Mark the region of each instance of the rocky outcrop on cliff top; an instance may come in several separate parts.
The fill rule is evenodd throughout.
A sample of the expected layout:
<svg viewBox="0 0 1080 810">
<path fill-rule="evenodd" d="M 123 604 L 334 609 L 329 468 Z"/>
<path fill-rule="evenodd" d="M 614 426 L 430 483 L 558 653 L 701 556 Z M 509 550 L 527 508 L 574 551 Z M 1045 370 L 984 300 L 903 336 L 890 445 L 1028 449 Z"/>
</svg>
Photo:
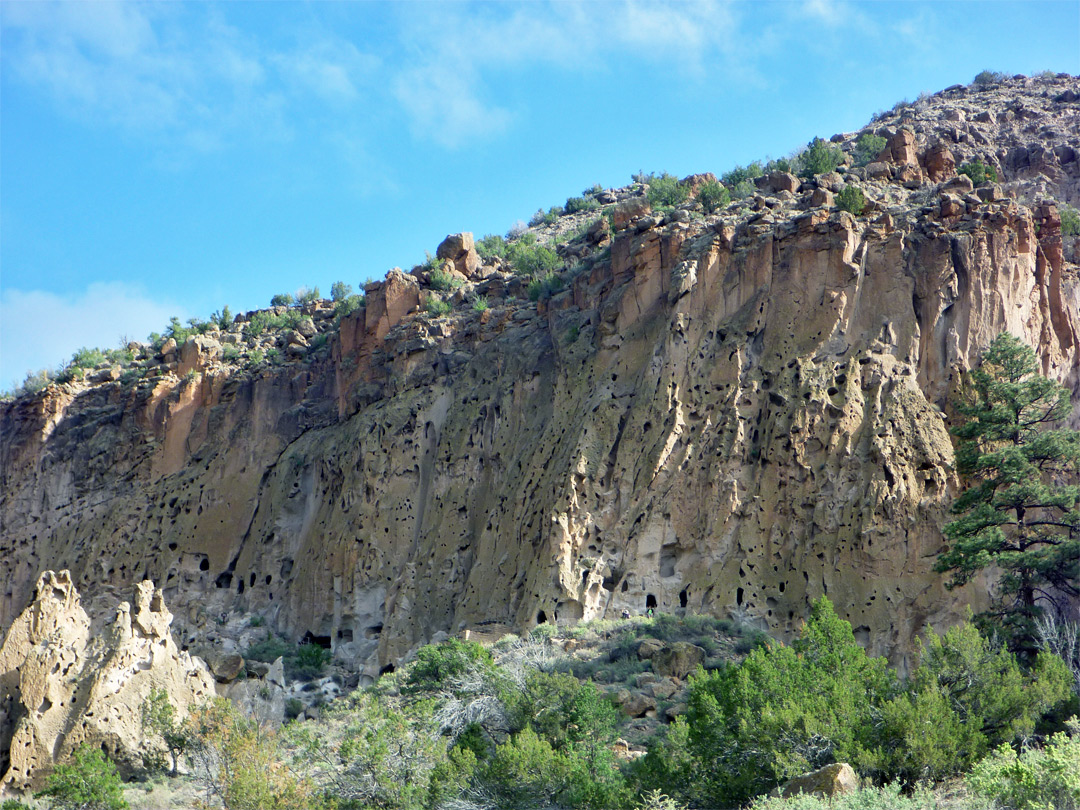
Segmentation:
<svg viewBox="0 0 1080 810">
<path fill-rule="evenodd" d="M 647 609 L 743 615 L 781 636 L 793 631 L 813 597 L 826 592 L 871 651 L 902 658 L 923 628 L 948 624 L 986 599 L 984 584 L 948 593 L 932 567 L 956 487 L 948 404 L 963 374 L 997 333 L 1007 329 L 1036 348 L 1044 372 L 1077 389 L 1077 279 L 1058 206 L 1080 196 L 1080 111 L 1074 78 L 1058 75 L 951 89 L 887 113 L 864 130 L 885 137 L 886 148 L 864 167 L 852 160 L 860 132 L 834 136 L 848 162 L 814 179 L 770 174 L 753 194 L 709 215 L 696 201 L 654 212 L 640 186 L 605 191 L 594 199 L 611 217 L 581 211 L 532 230 L 564 259 L 558 285 L 540 286 L 536 302 L 502 258 L 479 259 L 471 237 L 450 238 L 438 255 L 459 286 L 436 291 L 428 268 L 394 272 L 367 287 L 366 306 L 335 319 L 329 302 L 305 305 L 315 331 L 310 351 L 284 352 L 276 362 L 230 362 L 210 344 L 147 359 L 138 379 L 69 383 L 1 406 L 0 435 L 0 626 L 25 607 L 38 566 L 68 566 L 82 588 L 127 586 L 150 575 L 162 584 L 186 643 L 204 639 L 256 613 L 279 633 L 333 647 L 336 658 L 373 675 L 434 636 L 493 621 L 516 628 Z M 249 328 L 250 313 L 219 336 L 249 354 L 272 337 Z M 977 189 L 956 168 L 975 158 L 996 167 L 1000 182 Z M 856 184 L 869 201 L 859 217 L 835 208 L 833 194 Z M 434 297 L 452 305 L 448 315 L 426 305 Z"/>
<path fill-rule="evenodd" d="M 134 607 L 127 602 L 120 603 L 113 620 L 101 633 L 94 633 L 68 570 L 57 572 L 47 571 L 38 578 L 33 603 L 14 621 L 0 650 L 0 791 L 40 789 L 53 762 L 65 759 L 83 743 L 101 747 L 128 772 L 141 767 L 141 705 L 153 689 L 164 689 L 180 716 L 214 695 L 214 681 L 204 663 L 177 649 L 170 632 L 172 617 L 153 583 L 145 580 L 135 588 Z"/>
</svg>

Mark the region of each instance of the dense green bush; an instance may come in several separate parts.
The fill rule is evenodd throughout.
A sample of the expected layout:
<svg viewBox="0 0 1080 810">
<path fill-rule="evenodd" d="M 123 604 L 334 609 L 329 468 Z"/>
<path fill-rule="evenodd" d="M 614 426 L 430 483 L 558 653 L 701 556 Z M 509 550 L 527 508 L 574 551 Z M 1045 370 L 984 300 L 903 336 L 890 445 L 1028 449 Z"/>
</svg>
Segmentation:
<svg viewBox="0 0 1080 810">
<path fill-rule="evenodd" d="M 546 224 L 552 224 L 558 220 L 565 212 L 563 208 L 559 206 L 552 206 L 546 213 L 541 208 L 530 218 L 529 225 L 533 227 Z"/>
<path fill-rule="evenodd" d="M 855 164 L 858 166 L 864 166 L 877 160 L 879 155 L 886 146 L 887 142 L 885 138 L 869 132 L 864 132 L 859 137 L 855 145 L 854 154 Z"/>
<path fill-rule="evenodd" d="M 567 214 L 573 214 L 582 211 L 596 210 L 600 207 L 598 202 L 594 199 L 590 197 L 569 197 L 565 204 L 564 209 Z"/>
<path fill-rule="evenodd" d="M 478 253 L 484 259 L 496 257 L 501 258 L 506 255 L 507 246 L 503 237 L 496 234 L 490 234 L 477 241 L 475 246 Z"/>
<path fill-rule="evenodd" d="M 321 298 L 319 287 L 316 286 L 311 288 L 301 288 L 297 293 L 296 299 L 297 303 L 302 305 L 311 303 Z"/>
<path fill-rule="evenodd" d="M 219 311 L 215 311 L 211 316 L 211 321 L 222 331 L 227 330 L 233 321 L 233 316 L 229 307 L 226 305 Z"/>
<path fill-rule="evenodd" d="M 269 311 L 260 311 L 253 314 L 248 321 L 245 330 L 249 336 L 258 336 L 269 330 L 294 329 L 298 327 L 305 317 L 300 310 L 291 309 L 281 314 L 275 314 Z"/>
<path fill-rule="evenodd" d="M 366 302 L 366 296 L 359 294 L 351 294 L 335 302 L 334 310 L 336 318 L 340 320 L 342 318 L 365 306 Z"/>
<path fill-rule="evenodd" d="M 516 273 L 534 277 L 545 275 L 554 271 L 562 266 L 562 261 L 554 250 L 538 243 L 532 235 L 527 235 L 507 247 L 507 257 Z"/>
<path fill-rule="evenodd" d="M 1001 746 L 975 766 L 965 779 L 968 789 L 976 795 L 994 802 L 997 806 L 1019 810 L 1075 810 L 1080 807 L 1080 737 L 1059 733 L 1052 736 L 1044 749 L 1028 748 L 1018 755 L 1014 749 L 1006 745 Z"/>
<path fill-rule="evenodd" d="M 266 639 L 251 646 L 243 654 L 245 659 L 267 663 L 271 663 L 280 657 L 287 658 L 296 655 L 296 646 L 276 636 L 271 636 Z"/>
<path fill-rule="evenodd" d="M 1067 204 L 1063 204 L 1060 209 L 1061 233 L 1067 236 L 1080 235 L 1080 214 L 1075 207 Z"/>
<path fill-rule="evenodd" d="M 506 741 L 492 748 L 476 737 L 459 739 L 456 749 L 468 748 L 467 755 L 461 757 L 456 774 L 451 781 L 457 784 L 470 784 L 479 792 L 493 797 L 497 807 L 524 808 L 570 807 L 603 810 L 625 807 L 630 799 L 629 787 L 612 754 L 618 711 L 591 683 L 582 684 L 573 676 L 532 671 L 520 691 L 508 690 L 506 698 L 512 733 Z"/>
<path fill-rule="evenodd" d="M 995 168 L 991 165 L 984 163 L 981 160 L 977 159 L 959 166 L 958 172 L 969 177 L 972 181 L 973 185 L 977 187 L 990 183 L 997 183 L 998 177 Z"/>
<path fill-rule="evenodd" d="M 294 298 L 292 294 L 288 293 L 275 294 L 271 299 L 270 304 L 272 307 L 289 306 L 294 303 Z"/>
<path fill-rule="evenodd" d="M 693 680 L 688 713 L 689 743 L 700 773 L 709 774 L 700 781 L 705 800 L 717 806 L 744 802 L 785 779 L 836 760 L 855 761 L 860 750 L 870 745 L 874 706 L 895 692 L 895 680 L 882 659 L 869 659 L 853 637 L 850 625 L 837 617 L 826 597 L 814 602 L 811 617 L 792 647 L 775 645 L 753 651 L 740 666 L 701 675 Z"/>
<path fill-rule="evenodd" d="M 488 300 L 485 296 L 478 296 L 473 300 L 472 307 L 475 312 L 481 313 L 486 311 L 490 308 Z"/>
<path fill-rule="evenodd" d="M 23 381 L 11 394 L 12 398 L 28 394 L 35 394 L 45 389 L 53 380 L 53 374 L 47 369 L 41 369 L 35 372 L 28 371 Z"/>
<path fill-rule="evenodd" d="M 864 194 L 861 189 L 853 185 L 847 185 L 840 192 L 836 198 L 837 207 L 858 217 L 863 211 L 866 205 L 866 199 Z"/>
<path fill-rule="evenodd" d="M 520 692 L 514 692 L 506 702 L 512 726 L 518 730 L 530 726 L 558 751 L 571 746 L 594 748 L 614 739 L 618 713 L 613 704 L 603 696 L 591 682 L 582 683 L 571 674 L 532 671 L 528 675 Z"/>
<path fill-rule="evenodd" d="M 115 766 L 99 748 L 83 745 L 75 751 L 71 761 L 67 763 L 59 763 L 47 778 L 45 788 L 36 796 L 46 799 L 53 810 L 126 810 L 128 804 L 123 798 L 122 783 Z"/>
<path fill-rule="evenodd" d="M 801 175 L 808 178 L 833 171 L 843 164 L 845 158 L 841 149 L 820 138 L 815 138 L 798 157 L 799 169 Z"/>
<path fill-rule="evenodd" d="M 102 364 L 118 365 L 126 368 L 134 359 L 133 354 L 125 349 L 106 350 L 83 347 L 74 353 L 71 359 L 56 376 L 57 382 L 67 382 L 73 379 L 81 378 L 87 370 L 91 370 Z"/>
<path fill-rule="evenodd" d="M 429 282 L 432 289 L 439 291 L 448 291 L 461 286 L 461 280 L 457 278 L 449 271 L 442 267 L 438 267 L 430 271 L 429 276 Z"/>
<path fill-rule="evenodd" d="M 647 179 L 648 187 L 647 198 L 652 205 L 659 208 L 676 206 L 686 201 L 689 195 L 689 188 L 680 182 L 678 178 L 665 172 L 659 175 L 650 175 Z"/>
<path fill-rule="evenodd" d="M 773 644 L 752 651 L 743 663 L 694 677 L 685 723 L 679 721 L 652 745 L 638 772 L 644 786 L 657 786 L 680 799 L 714 807 L 742 803 L 793 776 L 835 761 L 849 761 L 859 772 L 885 784 L 898 779 L 908 786 L 922 779 L 938 779 L 959 772 L 994 744 L 1028 738 L 1041 715 L 1061 704 L 1069 695 L 1068 673 L 1057 656 L 1041 655 L 1030 673 L 1025 673 L 1011 654 L 992 645 L 969 624 L 928 639 L 917 669 L 906 683 L 898 680 L 882 659 L 869 658 L 855 640 L 849 623 L 838 618 L 827 599 L 815 601 L 810 618 L 791 647 Z"/>
<path fill-rule="evenodd" d="M 712 213 L 727 206 L 731 200 L 731 196 L 727 188 L 717 181 L 706 181 L 700 188 L 697 194 L 697 198 L 701 203 L 706 213 Z"/>
<path fill-rule="evenodd" d="M 306 679 L 317 677 L 323 670 L 325 664 L 329 662 L 331 655 L 330 651 L 317 644 L 309 643 L 299 645 L 295 653 L 293 672 L 295 677 Z"/>
<path fill-rule="evenodd" d="M 407 689 L 413 692 L 422 691 L 432 691 L 450 688 L 454 680 L 461 677 L 474 668 L 487 670 L 494 666 L 490 652 L 475 641 L 464 641 L 453 638 L 439 644 L 422 647 L 418 653 L 416 660 L 410 668 L 405 682 Z"/>
<path fill-rule="evenodd" d="M 352 287 L 344 282 L 342 281 L 336 281 L 331 286 L 331 300 L 336 303 L 344 300 L 352 294 Z"/>
<path fill-rule="evenodd" d="M 993 746 L 1031 738 L 1039 719 L 1069 698 L 1069 677 L 1063 661 L 1055 656 L 1041 655 L 1030 672 L 1023 672 L 1013 655 L 984 638 L 971 623 L 954 627 L 941 637 L 932 634 L 919 649 L 921 661 L 902 692 L 881 706 L 882 721 L 875 741 L 860 762 L 864 771 L 890 779 L 899 778 L 909 785 L 921 779 L 940 779 L 966 769 Z"/>
<path fill-rule="evenodd" d="M 983 86 L 996 84 L 1004 81 L 1007 77 L 1005 73 L 997 71 L 983 70 L 974 77 L 973 84 Z"/>
<path fill-rule="evenodd" d="M 728 172 L 722 175 L 721 180 L 725 185 L 732 188 L 741 184 L 747 181 L 751 181 L 760 176 L 764 173 L 763 167 L 760 162 L 755 161 L 745 166 L 737 166 Z"/>
<path fill-rule="evenodd" d="M 560 291 L 563 287 L 563 280 L 556 274 L 549 272 L 542 276 L 536 277 L 531 280 L 528 286 L 528 296 L 531 301 L 536 301 L 545 300 Z"/>
<path fill-rule="evenodd" d="M 441 317 L 451 313 L 452 307 L 450 302 L 436 296 L 432 295 L 427 297 L 425 304 L 425 309 L 427 313 L 433 317 Z"/>
</svg>

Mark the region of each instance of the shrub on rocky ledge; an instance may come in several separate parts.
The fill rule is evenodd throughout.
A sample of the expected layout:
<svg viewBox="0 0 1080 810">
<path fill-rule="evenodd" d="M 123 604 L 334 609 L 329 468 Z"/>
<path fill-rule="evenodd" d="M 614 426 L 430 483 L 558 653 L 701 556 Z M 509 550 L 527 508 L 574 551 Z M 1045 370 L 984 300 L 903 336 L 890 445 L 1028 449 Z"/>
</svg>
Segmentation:
<svg viewBox="0 0 1080 810">
<path fill-rule="evenodd" d="M 649 188 L 647 194 L 649 201 L 655 207 L 669 207 L 676 206 L 686 201 L 689 195 L 689 189 L 680 182 L 678 178 L 664 171 L 661 175 L 650 175 L 646 178 Z"/>
<path fill-rule="evenodd" d="M 599 204 L 594 198 L 578 197 L 569 197 L 564 207 L 566 213 L 571 214 L 583 211 L 589 211 L 599 208 Z"/>
<path fill-rule="evenodd" d="M 995 168 L 977 159 L 964 164 L 958 169 L 958 173 L 968 176 L 976 187 L 991 183 L 997 182 L 998 178 Z"/>
<path fill-rule="evenodd" d="M 815 138 L 808 146 L 806 150 L 798 156 L 797 161 L 801 176 L 809 177 L 834 171 L 838 167 L 843 164 L 845 158 L 843 152 L 837 147 L 832 145 L 820 138 Z"/>
<path fill-rule="evenodd" d="M 1007 78 L 1005 73 L 997 71 L 983 70 L 974 77 L 973 84 L 979 86 L 986 86 L 1000 83 Z"/>
<path fill-rule="evenodd" d="M 862 190 L 857 187 L 852 185 L 848 185 L 843 188 L 836 198 L 837 207 L 858 217 L 863 211 L 866 204 L 866 200 Z"/>
<path fill-rule="evenodd" d="M 713 213 L 718 210 L 727 206 L 731 200 L 731 196 L 727 189 L 720 183 L 714 180 L 710 180 L 705 182 L 698 191 L 697 198 L 702 205 L 706 213 Z"/>
<path fill-rule="evenodd" d="M 429 296 L 426 301 L 425 306 L 426 312 L 433 317 L 440 317 L 449 313 L 453 307 L 450 303 L 436 296 Z"/>
<path fill-rule="evenodd" d="M 854 156 L 856 166 L 865 166 L 871 162 L 876 161 L 878 156 L 888 143 L 885 138 L 869 132 L 864 132 L 859 137 L 855 145 Z"/>
<path fill-rule="evenodd" d="M 1080 235 L 1080 213 L 1072 205 L 1064 204 L 1060 209 L 1061 231 L 1062 235 L 1069 236 Z"/>
</svg>

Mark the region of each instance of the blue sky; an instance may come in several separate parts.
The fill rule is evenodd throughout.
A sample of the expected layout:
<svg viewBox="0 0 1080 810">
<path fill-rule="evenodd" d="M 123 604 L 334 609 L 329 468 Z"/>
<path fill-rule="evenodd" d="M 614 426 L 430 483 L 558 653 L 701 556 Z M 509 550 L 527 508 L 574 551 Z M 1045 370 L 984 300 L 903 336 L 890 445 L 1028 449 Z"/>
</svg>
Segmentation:
<svg viewBox="0 0 1080 810">
<path fill-rule="evenodd" d="M 1046 69 L 1080 74 L 1080 2 L 680 2 L 439 3 L 431 2 L 50 3 L 9 0 L 0 8 L 0 388 L 12 387 L 31 369 L 55 367 L 82 345 L 116 346 L 121 336 L 142 340 L 174 315 L 205 317 L 227 303 L 234 312 L 265 306 L 274 293 L 343 280 L 357 288 L 395 266 L 410 268 L 450 232 L 504 233 L 511 225 L 592 185 L 624 186 L 634 171 L 717 172 L 763 157 L 786 155 L 812 138 L 860 128 L 876 110 L 971 79 L 982 69 L 1031 74 Z"/>
</svg>

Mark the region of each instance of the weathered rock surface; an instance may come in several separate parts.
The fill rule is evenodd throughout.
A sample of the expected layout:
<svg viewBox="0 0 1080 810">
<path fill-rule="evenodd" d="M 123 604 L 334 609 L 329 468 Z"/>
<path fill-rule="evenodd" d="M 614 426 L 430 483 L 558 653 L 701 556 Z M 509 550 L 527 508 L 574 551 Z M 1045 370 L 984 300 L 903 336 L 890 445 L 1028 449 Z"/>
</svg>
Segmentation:
<svg viewBox="0 0 1080 810">
<path fill-rule="evenodd" d="M 651 212 L 646 199 L 627 189 L 614 209 L 611 250 L 588 254 L 563 291 L 534 305 L 519 277 L 497 271 L 469 289 L 491 303 L 482 314 L 463 303 L 448 318 L 420 315 L 421 281 L 397 270 L 367 288 L 367 306 L 344 318 L 325 352 L 253 372 L 211 360 L 191 382 L 164 368 L 138 385 L 73 383 L 0 405 L 0 628 L 27 606 L 40 567 L 69 567 L 81 589 L 129 588 L 149 575 L 162 584 L 187 644 L 215 630 L 219 615 L 259 613 L 276 633 L 332 644 L 335 656 L 373 674 L 436 635 L 492 622 L 515 628 L 646 609 L 743 615 L 780 637 L 793 633 L 812 599 L 826 592 L 869 650 L 901 660 L 926 626 L 945 626 L 985 600 L 985 582 L 949 593 L 932 569 L 956 486 L 948 402 L 963 375 L 998 331 L 1009 330 L 1036 348 L 1044 372 L 1078 389 L 1077 270 L 1065 257 L 1055 201 L 1080 199 L 1080 144 L 1075 103 L 1054 100 L 1076 80 L 1012 80 L 986 92 L 954 88 L 874 123 L 889 145 L 880 162 L 841 175 L 866 193 L 872 217 L 830 210 L 806 184 L 705 217 Z M 944 145 L 957 166 L 977 156 L 998 168 L 1001 192 L 976 196 L 967 177 L 952 177 Z"/>
<path fill-rule="evenodd" d="M 651 658 L 653 670 L 657 675 L 685 680 L 705 660 L 705 652 L 702 648 L 687 642 L 675 642 L 657 651 Z"/>
<path fill-rule="evenodd" d="M 803 793 L 816 795 L 820 797 L 830 797 L 855 792 L 859 785 L 858 777 L 851 766 L 846 763 L 834 763 L 807 774 L 791 779 L 784 787 L 781 793 L 781 798 L 789 798 Z"/>
<path fill-rule="evenodd" d="M 170 632 L 171 617 L 160 592 L 147 580 L 135 588 L 134 604 L 120 603 L 112 623 L 95 634 L 68 571 L 57 572 L 47 571 L 38 578 L 34 601 L 13 623 L 0 650 L 0 790 L 21 791 L 40 788 L 54 761 L 63 760 L 82 744 L 101 746 L 126 772 L 138 767 L 142 737 L 140 707 L 152 689 L 164 689 L 181 717 L 192 706 L 214 696 L 214 680 L 202 662 L 177 649 Z"/>
<path fill-rule="evenodd" d="M 473 233 L 465 232 L 447 236 L 445 240 L 437 247 L 436 258 L 447 260 L 453 263 L 454 270 L 466 278 L 473 278 L 482 263 L 475 249 Z"/>
</svg>

